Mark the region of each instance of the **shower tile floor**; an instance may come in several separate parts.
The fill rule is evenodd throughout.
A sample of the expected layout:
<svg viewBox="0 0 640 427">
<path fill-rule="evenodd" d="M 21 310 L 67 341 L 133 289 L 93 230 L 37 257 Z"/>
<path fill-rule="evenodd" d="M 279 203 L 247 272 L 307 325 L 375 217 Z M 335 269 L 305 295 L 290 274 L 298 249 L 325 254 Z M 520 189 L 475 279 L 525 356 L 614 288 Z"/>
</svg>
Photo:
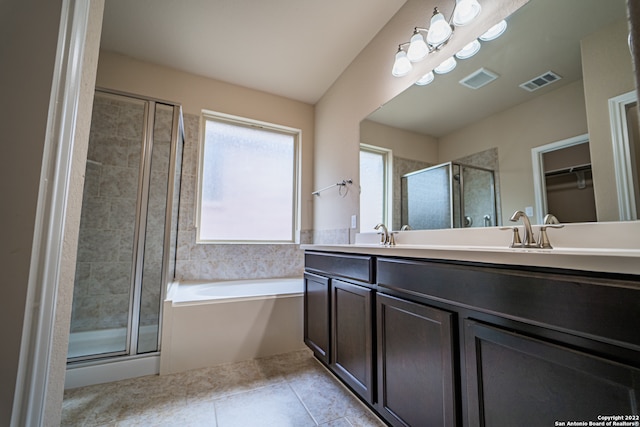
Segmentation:
<svg viewBox="0 0 640 427">
<path fill-rule="evenodd" d="M 317 361 L 307 349 L 296 352 L 169 375 L 144 377 L 78 388 L 65 391 L 62 413 L 62 426 L 141 426 L 272 427 L 300 427 L 313 426 L 336 427 L 380 427 L 385 426 L 371 411 L 362 404 Z"/>
</svg>

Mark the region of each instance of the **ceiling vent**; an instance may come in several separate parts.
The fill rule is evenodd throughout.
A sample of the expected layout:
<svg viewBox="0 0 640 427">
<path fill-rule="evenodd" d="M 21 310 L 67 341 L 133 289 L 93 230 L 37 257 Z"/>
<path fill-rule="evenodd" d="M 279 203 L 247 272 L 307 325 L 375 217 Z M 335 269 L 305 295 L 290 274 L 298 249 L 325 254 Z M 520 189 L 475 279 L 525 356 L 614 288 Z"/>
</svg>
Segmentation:
<svg viewBox="0 0 640 427">
<path fill-rule="evenodd" d="M 481 68 L 459 81 L 462 85 L 472 89 L 478 89 L 497 79 L 499 75 L 495 73 L 484 68 Z"/>
<path fill-rule="evenodd" d="M 532 92 L 556 81 L 561 79 L 562 77 L 551 71 L 547 71 L 541 75 L 519 85 L 522 88 L 530 92 Z"/>
</svg>

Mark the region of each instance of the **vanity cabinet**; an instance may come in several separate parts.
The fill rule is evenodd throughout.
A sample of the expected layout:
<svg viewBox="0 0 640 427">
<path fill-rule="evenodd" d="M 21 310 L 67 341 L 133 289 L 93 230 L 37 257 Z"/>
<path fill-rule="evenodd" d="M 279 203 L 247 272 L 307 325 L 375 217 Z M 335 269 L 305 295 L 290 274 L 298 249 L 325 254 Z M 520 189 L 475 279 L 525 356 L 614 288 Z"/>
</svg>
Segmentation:
<svg viewBox="0 0 640 427">
<path fill-rule="evenodd" d="M 377 376 L 378 392 L 377 405 L 379 413 L 394 426 L 456 426 L 455 406 L 454 349 L 453 313 L 378 293 L 376 314 L 377 318 Z"/>
<path fill-rule="evenodd" d="M 598 416 L 609 415 L 629 416 L 631 421 L 639 421 L 640 387 L 640 276 L 453 261 L 365 255 L 350 261 L 354 254 L 308 253 L 306 257 L 307 274 L 323 277 L 329 306 L 318 317 L 329 316 L 330 348 L 329 368 L 363 398 L 365 402 L 391 426 L 548 426 L 560 422 L 599 421 Z M 305 314 L 309 323 L 314 313 L 309 309 Z"/>
<path fill-rule="evenodd" d="M 373 307 L 375 295 L 374 274 L 374 259 L 370 256 L 331 254 L 309 252 L 305 253 L 305 288 L 317 290 L 317 295 L 309 297 L 305 291 L 305 342 L 314 352 L 318 359 L 327 365 L 329 369 L 369 404 L 373 404 L 374 392 Z"/>
</svg>

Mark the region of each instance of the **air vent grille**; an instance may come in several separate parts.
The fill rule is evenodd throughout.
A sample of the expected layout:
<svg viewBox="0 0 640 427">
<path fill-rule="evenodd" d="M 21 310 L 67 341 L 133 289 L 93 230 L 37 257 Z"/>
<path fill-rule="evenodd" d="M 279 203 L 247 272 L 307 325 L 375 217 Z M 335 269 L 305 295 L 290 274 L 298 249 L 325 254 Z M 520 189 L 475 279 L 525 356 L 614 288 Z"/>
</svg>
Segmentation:
<svg viewBox="0 0 640 427">
<path fill-rule="evenodd" d="M 459 81 L 459 83 L 463 85 L 472 89 L 478 89 L 497 79 L 499 75 L 491 71 L 484 68 L 481 68 Z"/>
<path fill-rule="evenodd" d="M 562 77 L 552 71 L 548 71 L 530 80 L 519 85 L 522 88 L 530 92 L 532 92 L 543 87 L 561 79 Z"/>
</svg>

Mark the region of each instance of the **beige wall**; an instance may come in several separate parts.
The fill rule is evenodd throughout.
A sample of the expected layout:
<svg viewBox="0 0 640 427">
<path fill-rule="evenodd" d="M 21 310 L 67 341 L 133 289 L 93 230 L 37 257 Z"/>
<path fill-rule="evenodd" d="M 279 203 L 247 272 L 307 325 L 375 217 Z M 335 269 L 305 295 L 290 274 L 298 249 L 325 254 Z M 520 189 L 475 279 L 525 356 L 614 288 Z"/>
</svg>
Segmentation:
<svg viewBox="0 0 640 427">
<path fill-rule="evenodd" d="M 621 20 L 585 38 L 581 44 L 587 120 L 589 125 L 590 145 L 598 221 L 618 221 L 619 217 L 610 125 L 609 120 L 608 99 L 633 90 L 635 86 L 630 50 L 627 48 L 628 26 L 627 20 Z"/>
<path fill-rule="evenodd" d="M 501 208 L 503 218 L 502 223 L 506 225 L 512 212 L 523 209 L 528 206 L 535 206 L 531 152 L 532 148 L 587 133 L 587 128 L 582 81 L 578 81 L 492 116 L 440 139 L 439 144 L 439 162 L 451 161 L 493 147 L 498 147 L 499 163 L 499 177 Z"/>
<path fill-rule="evenodd" d="M 451 6 L 432 0 L 409 0 L 350 65 L 316 105 L 316 132 L 314 158 L 314 181 L 318 189 L 343 179 L 352 178 L 357 189 L 358 181 L 358 154 L 360 121 L 377 108 L 408 87 L 422 75 L 464 46 L 469 41 L 478 36 L 487 28 L 509 14 L 528 0 L 507 0 L 483 4 L 483 13 L 478 21 L 456 30 L 456 36 L 438 53 L 417 64 L 409 75 L 402 78 L 392 78 L 391 69 L 398 44 L 407 40 L 413 27 L 424 25 L 424 17 L 429 17 L 434 6 L 439 5 L 444 13 L 449 14 Z M 350 191 L 345 198 L 328 191 L 314 201 L 314 228 L 316 232 L 349 228 L 351 215 L 359 213 L 359 199 L 357 191 Z"/>
<path fill-rule="evenodd" d="M 360 142 L 365 144 L 392 149 L 394 156 L 409 159 L 432 163 L 438 162 L 438 144 L 436 139 L 428 136 L 385 125 L 368 120 L 363 120 L 360 124 Z"/>
<path fill-rule="evenodd" d="M 98 87 L 121 91 L 181 103 L 185 114 L 200 115 L 202 109 L 206 109 L 300 129 L 302 130 L 302 181 L 301 185 L 302 199 L 301 230 L 312 229 L 311 193 L 312 189 L 314 137 L 314 107 L 308 104 L 235 85 L 218 81 L 141 61 L 111 52 L 101 51 L 99 59 L 97 82 Z"/>
<path fill-rule="evenodd" d="M 51 90 L 62 1 L 58 0 L 44 2 L 28 0 L 14 0 L 2 3 L 0 18 L 0 29 L 1 33 L 0 56 L 3 65 L 0 69 L 0 79 L 3 83 L 1 109 L 3 141 L 0 145 L 0 192 L 2 196 L 1 223 L 5 225 L 0 250 L 0 258 L 2 262 L 2 288 L 3 296 L 0 300 L 0 357 L 0 425 L 9 426 L 16 383 L 31 257 L 38 197 Z"/>
</svg>

